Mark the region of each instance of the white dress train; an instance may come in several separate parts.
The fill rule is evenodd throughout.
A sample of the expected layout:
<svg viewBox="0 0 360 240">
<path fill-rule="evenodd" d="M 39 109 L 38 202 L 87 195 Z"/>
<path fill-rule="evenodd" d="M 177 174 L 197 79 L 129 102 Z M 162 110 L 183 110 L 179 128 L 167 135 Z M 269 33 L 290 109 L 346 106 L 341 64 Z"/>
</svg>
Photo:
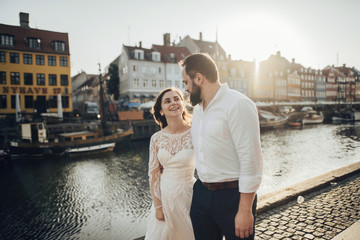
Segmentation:
<svg viewBox="0 0 360 240">
<path fill-rule="evenodd" d="M 195 164 L 193 154 L 193 147 L 191 137 L 190 129 L 180 134 L 171 134 L 160 131 L 156 133 L 152 136 L 150 141 L 149 172 L 150 189 L 153 199 L 153 204 L 150 215 L 145 240 L 194 240 L 193 230 L 189 213 L 192 198 L 193 186 L 195 180 L 194 176 Z M 162 207 L 166 221 L 160 221 L 155 218 L 155 208 Z M 160 172 L 160 163 L 163 167 L 163 173 Z"/>
</svg>

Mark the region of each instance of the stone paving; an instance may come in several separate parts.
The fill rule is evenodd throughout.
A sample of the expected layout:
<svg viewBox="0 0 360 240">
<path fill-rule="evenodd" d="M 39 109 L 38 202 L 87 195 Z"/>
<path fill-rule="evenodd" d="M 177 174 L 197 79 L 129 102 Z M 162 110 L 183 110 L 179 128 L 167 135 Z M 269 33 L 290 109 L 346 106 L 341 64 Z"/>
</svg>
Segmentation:
<svg viewBox="0 0 360 240">
<path fill-rule="evenodd" d="M 331 239 L 350 226 L 354 223 L 360 220 L 360 173 L 357 174 L 342 181 L 337 183 L 331 183 L 330 186 L 303 196 L 305 201 L 292 201 L 288 203 L 259 214 L 256 221 L 256 240 L 269 239 L 282 239 L 286 240 L 295 239 Z"/>
</svg>

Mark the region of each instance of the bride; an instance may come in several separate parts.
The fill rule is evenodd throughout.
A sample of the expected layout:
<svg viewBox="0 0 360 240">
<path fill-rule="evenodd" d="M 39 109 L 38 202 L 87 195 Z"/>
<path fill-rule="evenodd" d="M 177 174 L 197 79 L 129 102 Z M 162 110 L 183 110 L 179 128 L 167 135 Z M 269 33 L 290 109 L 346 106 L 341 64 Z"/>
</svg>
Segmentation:
<svg viewBox="0 0 360 240">
<path fill-rule="evenodd" d="M 150 189 L 153 200 L 153 205 L 151 211 L 145 240 L 190 240 L 194 238 L 190 215 L 189 215 L 193 189 L 195 164 L 193 154 L 193 148 L 190 129 L 191 117 L 185 107 L 184 98 L 180 90 L 175 88 L 166 88 L 157 96 L 152 111 L 155 121 L 160 125 L 161 130 L 155 133 L 150 139 L 149 160 L 149 175 Z"/>
</svg>

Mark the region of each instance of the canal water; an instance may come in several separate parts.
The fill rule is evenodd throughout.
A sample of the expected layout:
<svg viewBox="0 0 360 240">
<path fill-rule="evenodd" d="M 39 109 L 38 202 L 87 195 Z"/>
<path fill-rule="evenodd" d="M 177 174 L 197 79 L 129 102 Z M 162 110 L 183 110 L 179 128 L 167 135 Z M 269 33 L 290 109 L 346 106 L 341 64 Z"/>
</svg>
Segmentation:
<svg viewBox="0 0 360 240">
<path fill-rule="evenodd" d="M 146 224 L 151 203 L 151 198 L 149 193 L 147 172 L 148 162 L 148 141 L 138 141 L 124 146 L 116 152 L 70 159 L 62 158 L 36 159 L 37 160 L 20 159 L 5 163 L 0 163 L 0 239 L 77 239 L 82 240 L 95 239 L 133 239 L 143 236 L 146 231 Z M 310 126 L 294 129 L 273 130 L 262 132 L 261 136 L 264 159 L 264 178 L 258 194 L 262 195 L 358 161 L 360 161 L 360 123 L 335 125 L 331 124 Z"/>
</svg>

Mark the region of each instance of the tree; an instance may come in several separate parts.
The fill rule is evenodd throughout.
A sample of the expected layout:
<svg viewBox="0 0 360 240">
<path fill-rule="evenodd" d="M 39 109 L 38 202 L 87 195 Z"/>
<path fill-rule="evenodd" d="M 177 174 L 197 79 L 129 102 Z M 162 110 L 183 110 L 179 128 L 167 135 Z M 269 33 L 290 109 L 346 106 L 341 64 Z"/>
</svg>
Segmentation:
<svg viewBox="0 0 360 240">
<path fill-rule="evenodd" d="M 107 93 L 114 96 L 114 100 L 118 100 L 119 98 L 119 84 L 120 80 L 119 76 L 118 67 L 116 64 L 111 64 L 109 68 L 110 79 L 108 80 L 106 84 L 107 86 Z"/>
</svg>

